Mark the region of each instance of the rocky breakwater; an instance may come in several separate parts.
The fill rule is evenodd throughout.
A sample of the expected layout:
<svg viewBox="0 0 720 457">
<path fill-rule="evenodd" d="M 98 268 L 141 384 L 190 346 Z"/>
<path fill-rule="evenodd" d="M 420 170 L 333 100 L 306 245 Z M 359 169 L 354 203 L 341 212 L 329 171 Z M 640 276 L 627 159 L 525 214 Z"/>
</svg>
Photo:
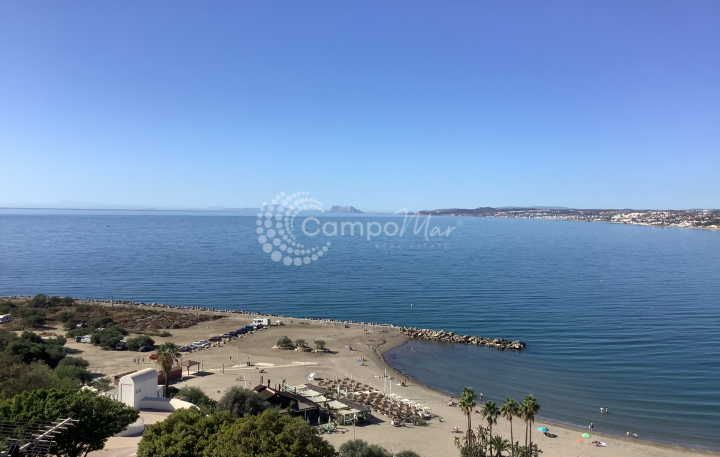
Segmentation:
<svg viewBox="0 0 720 457">
<path fill-rule="evenodd" d="M 502 350 L 523 350 L 527 345 L 521 341 L 509 341 L 504 339 L 482 338 L 484 337 L 465 335 L 456 335 L 455 332 L 448 332 L 425 329 L 413 328 L 400 328 L 400 333 L 409 339 L 416 340 L 426 340 L 449 343 L 469 344 L 481 346 L 493 347 Z"/>
</svg>

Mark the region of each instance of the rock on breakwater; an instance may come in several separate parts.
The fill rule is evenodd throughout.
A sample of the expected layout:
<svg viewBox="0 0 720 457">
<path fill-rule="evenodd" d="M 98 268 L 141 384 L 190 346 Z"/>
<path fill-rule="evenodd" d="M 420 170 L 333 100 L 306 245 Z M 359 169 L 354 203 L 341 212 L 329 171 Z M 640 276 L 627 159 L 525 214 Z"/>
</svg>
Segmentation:
<svg viewBox="0 0 720 457">
<path fill-rule="evenodd" d="M 502 350 L 522 350 L 526 347 L 526 343 L 519 341 L 509 341 L 504 339 L 482 338 L 484 337 L 465 335 L 457 335 L 453 332 L 436 331 L 428 329 L 410 328 L 399 327 L 400 333 L 409 339 L 418 340 L 427 340 L 441 342 L 465 344 L 469 344 L 481 346 L 492 347 Z"/>
</svg>

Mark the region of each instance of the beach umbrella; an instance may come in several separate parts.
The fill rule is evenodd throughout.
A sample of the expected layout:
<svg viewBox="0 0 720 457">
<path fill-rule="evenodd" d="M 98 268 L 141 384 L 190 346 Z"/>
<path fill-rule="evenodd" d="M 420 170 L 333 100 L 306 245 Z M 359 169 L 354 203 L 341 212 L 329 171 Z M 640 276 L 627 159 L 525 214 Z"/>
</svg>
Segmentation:
<svg viewBox="0 0 720 457">
<path fill-rule="evenodd" d="M 539 426 L 538 431 L 545 433 L 549 432 L 549 429 L 546 427 L 540 427 Z"/>
<path fill-rule="evenodd" d="M 589 434 L 585 433 L 581 436 L 585 438 L 589 438 L 592 436 Z"/>
</svg>

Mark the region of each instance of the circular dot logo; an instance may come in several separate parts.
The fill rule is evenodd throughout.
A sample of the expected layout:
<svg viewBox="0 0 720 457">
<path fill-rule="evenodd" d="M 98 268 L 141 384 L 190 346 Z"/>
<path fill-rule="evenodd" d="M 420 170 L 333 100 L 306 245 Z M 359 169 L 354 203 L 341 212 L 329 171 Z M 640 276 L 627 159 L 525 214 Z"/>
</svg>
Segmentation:
<svg viewBox="0 0 720 457">
<path fill-rule="evenodd" d="M 293 265 L 297 266 L 306 265 L 316 261 L 327 253 L 331 242 L 321 246 L 307 247 L 299 242 L 293 232 L 295 218 L 303 210 L 318 210 L 324 213 L 323 204 L 317 200 L 309 197 L 309 192 L 299 192 L 288 195 L 281 191 L 270 203 L 264 202 L 257 216 L 257 227 L 258 241 L 262 246 L 263 251 L 268 254 L 273 261 L 282 263 L 287 266 Z"/>
</svg>

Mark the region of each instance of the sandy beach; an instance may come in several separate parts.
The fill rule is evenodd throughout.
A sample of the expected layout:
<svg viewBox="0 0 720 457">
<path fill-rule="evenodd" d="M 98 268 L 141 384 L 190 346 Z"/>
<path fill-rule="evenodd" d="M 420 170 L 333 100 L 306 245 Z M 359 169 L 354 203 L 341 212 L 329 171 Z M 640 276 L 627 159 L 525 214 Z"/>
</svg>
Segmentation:
<svg viewBox="0 0 720 457">
<path fill-rule="evenodd" d="M 275 385 L 285 380 L 289 385 L 307 384 L 309 372 L 327 379 L 350 377 L 382 391 L 384 370 L 393 375 L 392 392 L 430 407 L 436 416 L 425 426 L 392 427 L 386 417 L 377 414 L 373 425 L 340 427 L 337 433 L 322 435 L 336 447 L 353 437 L 381 445 L 394 452 L 406 449 L 414 450 L 423 456 L 447 457 L 459 455 L 453 439 L 461 434 L 450 433 L 454 426 L 463 431 L 468 421 L 458 408 L 445 405 L 449 396 L 410 380 L 407 388 L 398 385 L 405 377 L 389 368 L 382 358 L 382 353 L 407 341 L 395 331 L 365 331 L 361 329 L 339 327 L 327 322 L 308 324 L 291 323 L 291 319 L 283 318 L 285 326 L 273 326 L 235 340 L 225 345 L 183 355 L 183 359 L 202 362 L 202 370 L 198 373 L 193 369 L 180 380 L 173 383 L 175 387 L 194 386 L 202 388 L 211 398 L 219 399 L 228 387 L 240 385 L 251 388 L 261 383 Z M 685 455 L 720 455 L 716 452 L 677 447 L 611 435 L 604 435 L 601 430 L 595 430 L 592 440 L 599 439 L 607 443 L 607 447 L 599 448 L 576 440 L 586 431 L 539 420 L 533 426 L 533 439 L 546 456 L 571 457 L 605 455 L 612 456 L 667 457 Z M 87 344 L 68 342 L 67 346 L 71 353 L 89 360 L 91 371 L 106 376 L 156 366 L 147 356 L 151 353 L 105 351 Z M 186 329 L 173 329 L 171 338 L 155 338 L 157 343 L 168 341 L 185 344 L 229 331 L 251 322 L 253 316 L 222 313 L 227 317 L 218 320 L 205 322 Z M 276 341 L 286 335 L 293 340 L 303 338 L 310 344 L 317 339 L 323 339 L 332 353 L 311 353 L 271 349 Z M 113 455 L 131 455 L 134 444 L 140 438 L 112 438 L 107 449 L 115 449 Z M 506 420 L 499 419 L 493 430 L 509 440 L 511 430 Z M 522 442 L 524 423 L 513 421 L 514 437 Z M 536 431 L 541 426 L 549 427 L 552 439 Z M 480 423 L 481 416 L 473 414 L 473 427 Z M 133 358 L 145 356 L 144 363 L 134 363 Z M 476 393 L 482 392 L 482 385 L 475 385 Z M 108 450 L 101 455 L 110 455 Z M 364 357 L 367 361 L 357 362 Z"/>
</svg>

